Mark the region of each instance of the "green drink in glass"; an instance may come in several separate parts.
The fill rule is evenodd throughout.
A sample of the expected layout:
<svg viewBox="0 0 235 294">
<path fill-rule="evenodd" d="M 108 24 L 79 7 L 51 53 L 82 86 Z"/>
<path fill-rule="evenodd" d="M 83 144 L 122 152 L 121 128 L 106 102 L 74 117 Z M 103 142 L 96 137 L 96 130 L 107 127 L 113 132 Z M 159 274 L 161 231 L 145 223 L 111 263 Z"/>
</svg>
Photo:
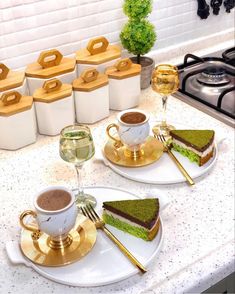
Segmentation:
<svg viewBox="0 0 235 294">
<path fill-rule="evenodd" d="M 96 199 L 92 196 L 84 193 L 83 188 L 81 184 L 81 175 L 83 164 L 93 156 L 95 152 L 95 149 L 92 136 L 89 127 L 82 125 L 77 124 L 68 126 L 63 129 L 60 134 L 60 155 L 62 159 L 66 161 L 74 164 L 77 173 L 78 185 L 78 193 L 76 196 L 76 203 L 78 207 L 84 206 L 85 205 L 90 204 L 94 207 L 96 204 Z"/>
</svg>

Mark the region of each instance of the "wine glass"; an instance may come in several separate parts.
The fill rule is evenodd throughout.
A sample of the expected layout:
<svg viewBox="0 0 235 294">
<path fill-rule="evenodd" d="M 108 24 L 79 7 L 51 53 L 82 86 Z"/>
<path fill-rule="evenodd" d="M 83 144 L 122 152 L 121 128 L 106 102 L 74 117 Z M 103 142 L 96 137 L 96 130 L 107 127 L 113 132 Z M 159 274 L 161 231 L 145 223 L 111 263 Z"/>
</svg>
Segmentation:
<svg viewBox="0 0 235 294">
<path fill-rule="evenodd" d="M 96 205 L 96 199 L 91 195 L 84 193 L 83 187 L 81 183 L 81 175 L 84 162 L 90 159 L 95 153 L 95 149 L 92 136 L 89 127 L 84 125 L 76 124 L 74 125 L 68 126 L 62 129 L 60 135 L 60 155 L 62 159 L 66 161 L 74 164 L 76 170 L 78 183 L 78 193 L 76 196 L 76 205 L 79 207 L 83 207 L 84 205 L 91 204 L 94 208 Z"/>
<path fill-rule="evenodd" d="M 177 67 L 172 65 L 166 64 L 162 64 L 157 66 L 153 72 L 152 79 L 152 87 L 155 92 L 159 93 L 162 97 L 162 118 L 161 123 L 154 126 L 153 129 L 153 133 L 156 135 L 161 134 L 167 137 L 169 136 L 169 134 L 170 130 L 174 129 L 174 126 L 167 124 L 166 119 L 166 109 L 168 97 L 168 95 L 172 94 L 178 90 L 179 86 L 179 78 L 178 71 Z"/>
</svg>

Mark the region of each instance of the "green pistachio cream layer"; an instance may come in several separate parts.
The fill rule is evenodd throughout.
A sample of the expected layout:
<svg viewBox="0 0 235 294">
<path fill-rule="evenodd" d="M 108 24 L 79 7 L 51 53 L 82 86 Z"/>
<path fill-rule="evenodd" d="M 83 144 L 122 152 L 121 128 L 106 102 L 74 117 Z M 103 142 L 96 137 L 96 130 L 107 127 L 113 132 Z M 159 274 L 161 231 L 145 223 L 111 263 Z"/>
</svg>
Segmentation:
<svg viewBox="0 0 235 294">
<path fill-rule="evenodd" d="M 178 152 L 182 155 L 186 157 L 192 162 L 194 162 L 199 165 L 200 163 L 200 159 L 199 155 L 198 155 L 192 151 L 184 148 L 174 143 L 172 143 L 173 150 L 177 151 Z"/>
<path fill-rule="evenodd" d="M 142 227 L 138 227 L 131 224 L 129 224 L 120 220 L 120 219 L 114 217 L 104 212 L 102 217 L 105 223 L 115 227 L 118 229 L 128 233 L 136 237 L 143 239 L 143 240 L 148 241 L 148 230 Z"/>
</svg>

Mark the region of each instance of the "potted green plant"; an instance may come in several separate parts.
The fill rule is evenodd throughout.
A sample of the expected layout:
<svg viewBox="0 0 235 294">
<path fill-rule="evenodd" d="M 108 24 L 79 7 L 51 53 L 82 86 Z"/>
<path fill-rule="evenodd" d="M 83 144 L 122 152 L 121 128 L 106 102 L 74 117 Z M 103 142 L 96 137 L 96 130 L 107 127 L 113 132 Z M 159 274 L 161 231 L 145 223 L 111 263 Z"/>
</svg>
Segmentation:
<svg viewBox="0 0 235 294">
<path fill-rule="evenodd" d="M 154 26 L 146 19 L 152 10 L 152 0 L 125 0 L 123 6 L 123 11 L 129 18 L 128 22 L 124 26 L 120 34 L 120 37 L 123 47 L 136 56 L 131 58 L 134 63 L 141 64 L 142 68 L 141 73 L 141 88 L 143 89 L 147 88 L 150 84 L 151 77 L 154 66 L 154 60 L 151 58 L 143 56 L 144 54 L 148 53 L 153 46 L 156 39 L 156 35 Z"/>
</svg>

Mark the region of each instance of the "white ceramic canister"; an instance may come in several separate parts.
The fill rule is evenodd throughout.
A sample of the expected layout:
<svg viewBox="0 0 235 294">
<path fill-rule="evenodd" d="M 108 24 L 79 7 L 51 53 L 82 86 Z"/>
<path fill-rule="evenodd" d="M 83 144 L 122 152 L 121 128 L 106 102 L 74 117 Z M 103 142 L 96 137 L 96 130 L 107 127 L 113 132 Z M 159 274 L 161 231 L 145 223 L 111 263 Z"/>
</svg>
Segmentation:
<svg viewBox="0 0 235 294">
<path fill-rule="evenodd" d="M 107 68 L 105 72 L 109 79 L 109 101 L 110 109 L 115 110 L 123 110 L 135 107 L 139 105 L 139 99 L 141 90 L 140 85 L 140 79 L 141 65 L 132 63 L 132 61 L 128 58 L 124 58 L 126 59 L 121 59 L 116 62 L 112 67 Z"/>
<path fill-rule="evenodd" d="M 106 68 L 112 65 L 116 60 L 120 59 L 121 55 L 121 50 L 119 46 L 115 45 L 109 45 L 108 41 L 105 37 L 101 36 L 96 38 L 92 39 L 88 42 L 87 48 L 82 49 L 76 52 L 77 73 L 79 77 L 83 71 L 91 67 L 96 68 L 99 72 L 104 73 Z"/>
<path fill-rule="evenodd" d="M 0 101 L 0 149 L 15 150 L 35 142 L 37 133 L 35 113 L 33 101 L 33 96 L 23 96 L 18 92 L 14 90 L 3 94 Z"/>
<path fill-rule="evenodd" d="M 62 129 L 66 126 L 74 124 L 75 118 L 75 114 L 73 93 L 71 84 L 62 84 L 60 80 L 56 79 L 52 79 L 47 81 L 43 84 L 43 87 L 38 89 L 34 92 L 33 97 L 35 105 L 37 121 L 38 125 L 38 130 L 40 134 L 49 135 L 51 136 L 58 135 Z"/>
<path fill-rule="evenodd" d="M 80 77 L 73 82 L 73 86 L 75 101 L 76 117 L 77 123 L 86 123 L 91 124 L 96 122 L 108 116 L 109 116 L 109 91 L 108 78 L 105 74 L 99 73 L 95 68 L 91 68 L 86 70 L 82 73 Z"/>
<path fill-rule="evenodd" d="M 28 65 L 26 69 L 26 75 L 28 83 L 29 91 L 30 95 L 32 95 L 36 89 L 41 88 L 44 82 L 52 78 L 59 78 L 62 83 L 72 84 L 73 80 L 77 77 L 76 72 L 76 60 L 73 58 L 67 58 L 62 55 L 57 49 L 52 49 L 50 50 L 41 52 L 37 62 Z"/>
<path fill-rule="evenodd" d="M 13 71 L 8 68 L 5 64 L 1 63 L 0 64 L 0 99 L 2 95 L 2 94 L 14 90 L 22 94 L 23 95 L 28 95 L 28 91 L 27 82 L 25 77 L 25 73 L 21 71 Z"/>
</svg>

